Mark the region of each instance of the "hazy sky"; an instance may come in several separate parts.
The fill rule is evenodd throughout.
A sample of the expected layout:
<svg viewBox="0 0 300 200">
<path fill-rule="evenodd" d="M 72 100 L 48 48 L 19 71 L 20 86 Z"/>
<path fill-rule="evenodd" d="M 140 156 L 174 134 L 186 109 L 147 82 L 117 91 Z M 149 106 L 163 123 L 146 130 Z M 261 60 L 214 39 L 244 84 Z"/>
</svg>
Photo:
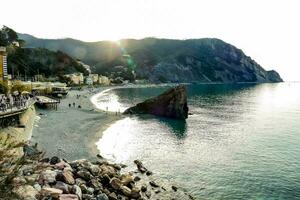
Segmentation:
<svg viewBox="0 0 300 200">
<path fill-rule="evenodd" d="M 179 38 L 177 39 L 212 37 L 219 38 L 240 48 L 248 55 L 252 57 L 266 69 L 276 69 L 285 80 L 300 80 L 300 49 L 300 0 L 294 0 L 0 0 L 0 24 L 9 26 L 19 32 L 31 34 L 43 38 L 60 38 L 69 37 L 86 41 L 115 40 L 122 38 L 142 38 L 151 36 L 163 38 Z"/>
</svg>

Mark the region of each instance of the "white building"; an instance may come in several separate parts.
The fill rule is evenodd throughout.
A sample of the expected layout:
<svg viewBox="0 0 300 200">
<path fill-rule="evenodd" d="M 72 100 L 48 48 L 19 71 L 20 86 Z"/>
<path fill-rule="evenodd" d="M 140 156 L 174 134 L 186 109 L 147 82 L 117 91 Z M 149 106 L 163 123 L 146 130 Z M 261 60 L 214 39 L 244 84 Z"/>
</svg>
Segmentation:
<svg viewBox="0 0 300 200">
<path fill-rule="evenodd" d="M 85 82 L 87 85 L 93 85 L 93 80 L 91 76 L 87 76 L 89 77 L 86 77 Z"/>
<path fill-rule="evenodd" d="M 97 74 L 90 74 L 89 77 L 91 77 L 92 81 L 94 84 L 99 82 L 99 75 Z"/>
<path fill-rule="evenodd" d="M 74 84 L 79 85 L 84 83 L 84 78 L 83 73 L 75 73 L 73 74 L 69 74 L 64 76 L 69 77 Z"/>
<path fill-rule="evenodd" d="M 108 77 L 100 75 L 99 78 L 99 84 L 104 85 L 110 85 L 110 79 Z"/>
</svg>

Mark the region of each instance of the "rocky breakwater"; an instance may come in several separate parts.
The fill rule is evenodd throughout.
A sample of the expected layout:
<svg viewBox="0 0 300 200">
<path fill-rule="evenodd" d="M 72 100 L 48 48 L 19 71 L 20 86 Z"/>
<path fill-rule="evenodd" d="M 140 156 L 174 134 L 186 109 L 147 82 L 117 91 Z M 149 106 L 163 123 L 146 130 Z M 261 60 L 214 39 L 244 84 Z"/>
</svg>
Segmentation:
<svg viewBox="0 0 300 200">
<path fill-rule="evenodd" d="M 126 110 L 125 110 L 124 114 L 150 114 L 158 116 L 166 117 L 171 118 L 184 119 L 188 118 L 188 112 L 187 99 L 186 88 L 182 85 L 180 85 L 170 89 L 156 97 L 147 100 L 141 103 L 139 103 L 135 106 L 131 107 Z"/>
<path fill-rule="evenodd" d="M 140 161 L 136 159 L 137 170 L 132 172 L 125 173 L 121 174 L 121 169 L 127 166 L 109 163 L 104 160 L 94 162 L 90 162 L 86 160 L 79 160 L 71 162 L 53 156 L 51 159 L 47 158 L 37 161 L 31 159 L 27 159 L 27 164 L 21 167 L 18 174 L 12 181 L 12 193 L 18 197 L 15 199 L 31 200 L 104 200 L 155 199 L 194 199 L 190 195 L 174 186 L 163 186 L 156 180 L 152 180 L 152 172 L 146 169 Z"/>
</svg>

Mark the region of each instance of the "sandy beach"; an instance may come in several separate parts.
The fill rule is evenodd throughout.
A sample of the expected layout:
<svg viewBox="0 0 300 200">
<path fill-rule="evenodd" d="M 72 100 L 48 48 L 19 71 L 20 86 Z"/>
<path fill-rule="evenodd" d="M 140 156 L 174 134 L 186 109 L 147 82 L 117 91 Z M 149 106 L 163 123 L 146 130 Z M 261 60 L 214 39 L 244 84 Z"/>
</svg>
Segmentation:
<svg viewBox="0 0 300 200">
<path fill-rule="evenodd" d="M 96 94 L 107 89 L 107 87 L 103 87 L 99 88 L 89 89 L 88 88 L 81 90 L 71 90 L 66 98 L 62 99 L 57 111 L 53 110 L 43 110 L 37 109 L 37 119 L 35 122 L 31 142 L 37 142 L 40 148 L 47 150 L 46 156 L 56 156 L 63 157 L 70 160 L 74 160 L 83 158 L 88 159 L 94 159 L 99 152 L 95 143 L 101 138 L 103 132 L 109 125 L 122 117 L 123 116 L 117 115 L 116 117 L 115 113 L 107 113 L 94 107 L 90 100 L 91 97 Z M 74 102 L 76 106 L 72 106 Z M 72 107 L 68 107 L 70 103 Z M 81 108 L 77 108 L 80 104 Z"/>
</svg>

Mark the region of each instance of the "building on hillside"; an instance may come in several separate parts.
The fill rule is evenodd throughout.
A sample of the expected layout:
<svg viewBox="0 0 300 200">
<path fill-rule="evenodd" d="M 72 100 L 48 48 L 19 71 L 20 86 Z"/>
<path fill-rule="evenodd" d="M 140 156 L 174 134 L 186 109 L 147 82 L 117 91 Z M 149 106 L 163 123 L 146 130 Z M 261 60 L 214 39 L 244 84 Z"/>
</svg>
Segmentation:
<svg viewBox="0 0 300 200">
<path fill-rule="evenodd" d="M 0 82 L 2 82 L 7 79 L 8 74 L 7 73 L 7 58 L 6 47 L 0 47 Z"/>
<path fill-rule="evenodd" d="M 83 73 L 76 73 L 72 74 L 69 74 L 64 76 L 70 78 L 73 83 L 77 85 L 83 84 L 84 82 L 84 78 Z"/>
<path fill-rule="evenodd" d="M 91 74 L 90 73 L 89 78 L 90 76 L 94 84 L 99 82 L 99 75 L 97 74 Z"/>
<path fill-rule="evenodd" d="M 108 77 L 100 75 L 99 78 L 99 84 L 104 85 L 110 85 L 110 79 Z"/>
<path fill-rule="evenodd" d="M 93 85 L 93 80 L 91 76 L 87 76 L 85 79 L 85 83 L 88 85 Z"/>
</svg>

